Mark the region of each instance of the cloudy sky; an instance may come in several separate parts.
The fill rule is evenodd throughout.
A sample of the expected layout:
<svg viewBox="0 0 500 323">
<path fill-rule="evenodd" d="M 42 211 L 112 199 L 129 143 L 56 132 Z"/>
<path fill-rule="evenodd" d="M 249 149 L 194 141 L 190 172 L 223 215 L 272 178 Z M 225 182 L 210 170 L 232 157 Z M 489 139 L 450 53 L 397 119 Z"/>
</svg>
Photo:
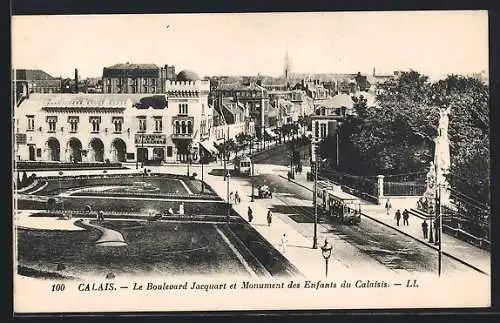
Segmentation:
<svg viewBox="0 0 500 323">
<path fill-rule="evenodd" d="M 102 73 L 102 68 L 117 63 L 154 63 L 158 65 L 176 65 L 176 71 L 191 69 L 202 75 L 227 74 L 251 74 L 282 75 L 286 50 L 290 57 L 292 72 L 315 73 L 371 72 L 375 66 L 381 72 L 413 69 L 433 77 L 449 73 L 470 73 L 488 69 L 488 17 L 486 11 L 429 11 L 423 12 L 290 13 L 236 14 L 119 15 L 43 16 L 16 16 L 12 18 L 12 59 L 14 68 L 40 68 L 54 76 L 72 77 L 74 68 L 78 68 L 81 77 L 99 77 Z"/>
</svg>

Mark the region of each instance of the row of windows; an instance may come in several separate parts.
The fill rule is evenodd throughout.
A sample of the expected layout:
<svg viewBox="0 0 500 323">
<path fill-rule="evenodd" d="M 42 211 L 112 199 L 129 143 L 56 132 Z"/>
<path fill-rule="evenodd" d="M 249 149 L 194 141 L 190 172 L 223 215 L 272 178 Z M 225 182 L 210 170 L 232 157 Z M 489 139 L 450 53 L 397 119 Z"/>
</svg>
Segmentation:
<svg viewBox="0 0 500 323">
<path fill-rule="evenodd" d="M 148 87 L 146 86 L 142 87 L 141 91 L 139 87 L 131 86 L 130 91 L 130 93 L 156 93 L 156 87 L 152 86 L 153 87 Z M 109 93 L 115 92 L 120 93 L 128 93 L 129 91 L 127 87 L 126 86 L 122 88 L 118 87 L 115 88 L 115 91 L 113 91 L 113 87 L 107 84 L 106 88 L 106 92 Z"/>
<path fill-rule="evenodd" d="M 128 78 L 129 79 L 125 78 L 119 79 L 121 78 L 117 78 L 114 80 L 118 80 L 118 83 L 123 84 L 136 85 L 139 83 L 140 83 L 138 79 Z M 157 80 L 153 78 L 143 78 L 142 80 L 142 84 L 145 85 L 155 85 L 157 84 Z M 106 84 L 109 85 L 112 83 L 111 78 L 107 78 L 106 80 Z M 128 83 L 127 81 L 128 79 Z"/>
<path fill-rule="evenodd" d="M 326 138 L 327 136 L 327 128 L 325 123 L 319 124 L 319 123 L 317 120 L 315 123 L 315 136 L 317 139 L 320 135 L 321 138 Z"/>
<path fill-rule="evenodd" d="M 193 126 L 192 122 L 188 120 L 189 121 L 175 121 L 175 134 L 192 134 L 193 132 Z"/>
<path fill-rule="evenodd" d="M 115 117 L 111 120 L 114 126 L 114 133 L 121 133 L 122 131 L 123 117 Z M 100 127 L 101 121 L 100 117 L 90 117 L 89 121 L 92 125 L 92 132 L 100 132 Z M 67 119 L 70 126 L 70 132 L 78 132 L 79 117 L 71 117 Z M 57 117 L 47 117 L 47 121 L 49 128 L 49 132 L 55 132 L 57 127 Z M 163 120 L 159 117 L 155 117 L 154 122 L 154 132 L 163 132 Z M 144 132 L 148 129 L 147 128 L 146 119 L 142 117 L 138 118 L 139 126 L 139 131 Z M 34 116 L 28 116 L 27 119 L 28 126 L 27 129 L 29 131 L 34 131 L 35 127 Z M 190 123 L 192 121 L 187 121 Z"/>
</svg>

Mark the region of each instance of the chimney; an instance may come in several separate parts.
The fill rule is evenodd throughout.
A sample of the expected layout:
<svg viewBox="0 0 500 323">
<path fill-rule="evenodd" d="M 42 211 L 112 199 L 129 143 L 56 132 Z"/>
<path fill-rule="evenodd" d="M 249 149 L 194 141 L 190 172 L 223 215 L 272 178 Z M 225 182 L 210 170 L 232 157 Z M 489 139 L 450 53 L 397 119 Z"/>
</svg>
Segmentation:
<svg viewBox="0 0 500 323">
<path fill-rule="evenodd" d="M 75 68 L 75 93 L 78 93 L 79 87 L 78 73 L 78 69 Z"/>
</svg>

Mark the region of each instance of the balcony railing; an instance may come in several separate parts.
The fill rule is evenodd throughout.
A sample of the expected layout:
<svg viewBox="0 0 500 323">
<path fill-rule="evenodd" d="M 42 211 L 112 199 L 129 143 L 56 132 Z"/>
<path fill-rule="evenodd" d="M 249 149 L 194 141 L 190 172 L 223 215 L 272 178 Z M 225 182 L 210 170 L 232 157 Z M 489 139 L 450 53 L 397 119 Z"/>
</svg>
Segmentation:
<svg viewBox="0 0 500 323">
<path fill-rule="evenodd" d="M 171 136 L 172 139 L 192 139 L 194 135 L 194 133 L 177 133 L 173 132 Z"/>
</svg>

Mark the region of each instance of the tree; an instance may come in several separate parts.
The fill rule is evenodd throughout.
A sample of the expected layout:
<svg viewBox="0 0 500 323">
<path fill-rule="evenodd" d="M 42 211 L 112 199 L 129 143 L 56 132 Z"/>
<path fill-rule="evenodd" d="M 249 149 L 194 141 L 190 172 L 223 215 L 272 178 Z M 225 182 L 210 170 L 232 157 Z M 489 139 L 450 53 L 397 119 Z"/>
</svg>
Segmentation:
<svg viewBox="0 0 500 323">
<path fill-rule="evenodd" d="M 437 129 L 439 117 L 439 108 L 451 106 L 449 133 L 451 162 L 449 181 L 453 189 L 457 190 L 478 201 L 486 203 L 490 200 L 489 184 L 490 170 L 488 86 L 475 79 L 452 75 L 431 84 L 427 77 L 414 71 L 402 73 L 397 79 L 388 81 L 379 86 L 380 93 L 377 97 L 378 106 L 368 106 L 365 99 L 361 98 L 353 105 L 357 116 L 348 117 L 341 129 L 341 143 L 346 146 L 340 149 L 347 159 L 342 164 L 344 168 L 350 167 L 360 175 L 370 175 L 426 171 L 430 161 L 434 160 L 434 140 L 437 136 Z"/>
<path fill-rule="evenodd" d="M 358 167 L 371 175 L 376 174 L 401 173 L 424 169 L 433 158 L 432 150 L 438 113 L 436 108 L 431 106 L 430 94 L 431 88 L 428 78 L 414 71 L 403 72 L 399 78 L 385 82 L 379 86 L 380 93 L 377 97 L 378 106 L 368 106 L 366 100 L 362 97 L 354 106 L 357 116 L 351 118 L 346 121 L 345 128 L 350 134 L 349 141 L 353 149 L 346 149 L 356 151 L 353 157 L 348 163 L 355 162 L 354 158 L 359 158 Z"/>
<path fill-rule="evenodd" d="M 244 132 L 240 133 L 235 137 L 237 150 L 236 153 L 236 157 L 239 150 L 244 150 L 248 145 L 248 134 L 247 136 Z"/>
</svg>

